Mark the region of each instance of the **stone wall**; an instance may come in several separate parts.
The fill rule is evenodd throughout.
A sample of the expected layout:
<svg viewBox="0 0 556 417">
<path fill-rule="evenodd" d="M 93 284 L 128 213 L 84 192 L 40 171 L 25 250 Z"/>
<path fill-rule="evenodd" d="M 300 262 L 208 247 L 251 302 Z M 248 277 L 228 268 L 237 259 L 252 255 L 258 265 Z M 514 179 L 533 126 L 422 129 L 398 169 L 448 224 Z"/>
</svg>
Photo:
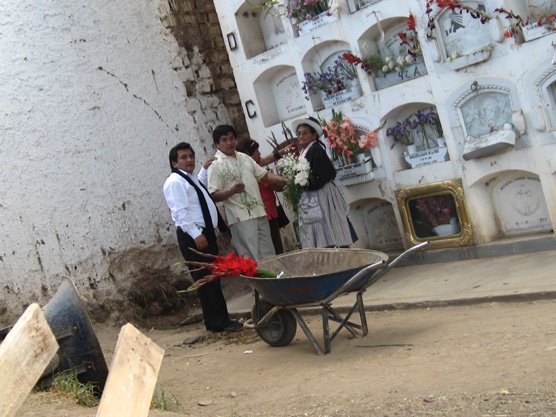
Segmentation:
<svg viewBox="0 0 556 417">
<path fill-rule="evenodd" d="M 10 324 L 30 302 L 46 303 L 53 295 L 63 277 L 71 277 L 97 318 L 105 318 L 122 308 L 133 284 L 153 280 L 160 286 L 181 276 L 169 267 L 182 257 L 177 250 L 173 226 L 160 188 L 168 172 L 168 151 L 177 141 L 188 140 L 198 151 L 199 159 L 214 151 L 209 131 L 217 124 L 233 122 L 242 128 L 241 110 L 224 49 L 220 54 L 222 40 L 211 2 L 198 1 L 178 2 L 136 0 L 132 2 L 95 0 L 84 3 L 62 0 L 52 3 L 21 1 L 0 3 L 0 27 L 3 55 L 0 70 L 0 100 L 3 116 L 0 132 L 0 292 L 0 323 Z"/>
<path fill-rule="evenodd" d="M 209 94 L 215 94 L 227 108 L 231 124 L 235 127 L 239 134 L 247 133 L 247 128 L 232 69 L 230 65 L 217 14 L 212 1 L 193 0 L 169 1 L 169 11 L 164 22 L 174 35 L 178 43 L 185 51 L 184 61 L 194 64 L 198 62 L 199 53 L 203 62 L 209 70 L 210 82 L 205 82 L 204 77 L 205 73 L 194 67 L 198 79 L 184 82 L 188 97 L 196 97 Z"/>
</svg>

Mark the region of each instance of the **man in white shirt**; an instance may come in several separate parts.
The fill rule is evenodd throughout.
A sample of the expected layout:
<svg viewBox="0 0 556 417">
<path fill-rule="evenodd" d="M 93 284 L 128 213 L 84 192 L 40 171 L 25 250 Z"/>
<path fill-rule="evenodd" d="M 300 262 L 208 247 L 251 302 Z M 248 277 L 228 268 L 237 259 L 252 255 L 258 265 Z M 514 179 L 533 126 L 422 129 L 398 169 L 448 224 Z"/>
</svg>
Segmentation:
<svg viewBox="0 0 556 417">
<path fill-rule="evenodd" d="M 209 254 L 218 255 L 218 248 L 215 230 L 218 224 L 218 212 L 215 204 L 205 187 L 207 174 L 205 165 L 196 177 L 193 173 L 195 168 L 195 152 L 188 143 L 182 142 L 170 149 L 169 160 L 172 172 L 166 180 L 163 187 L 163 192 L 173 220 L 177 228 L 177 237 L 180 249 L 184 259 L 189 261 L 212 262 L 212 258 L 206 257 L 194 252 L 190 248 Z M 241 325 L 236 321 L 230 319 L 219 278 L 199 288 L 198 293 L 200 300 L 206 329 L 215 332 L 240 329 Z M 190 273 L 195 281 L 207 275 L 210 272 L 204 269 Z"/>
<path fill-rule="evenodd" d="M 229 125 L 220 125 L 215 128 L 212 135 L 214 142 L 218 149 L 216 153 L 216 159 L 209 168 L 208 177 L 208 189 L 215 201 L 223 201 L 226 212 L 226 217 L 232 233 L 232 241 L 238 254 L 244 255 L 258 261 L 275 255 L 266 213 L 257 182 L 262 180 L 271 184 L 274 189 L 282 189 L 285 185 L 285 179 L 268 171 L 257 164 L 252 158 L 245 154 L 236 152 L 236 133 L 233 127 Z"/>
</svg>

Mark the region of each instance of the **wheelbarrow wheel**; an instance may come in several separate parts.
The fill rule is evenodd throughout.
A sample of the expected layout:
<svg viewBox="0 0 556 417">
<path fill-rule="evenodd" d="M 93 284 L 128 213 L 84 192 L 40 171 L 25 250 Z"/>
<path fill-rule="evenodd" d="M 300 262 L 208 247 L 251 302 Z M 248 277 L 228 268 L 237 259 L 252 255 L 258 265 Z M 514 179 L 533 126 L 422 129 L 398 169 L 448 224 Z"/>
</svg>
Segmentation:
<svg viewBox="0 0 556 417">
<path fill-rule="evenodd" d="M 286 346 L 292 341 L 296 333 L 297 327 L 297 323 L 292 313 L 289 311 L 282 309 L 275 313 L 265 325 L 260 327 L 256 327 L 255 329 L 259 336 L 269 345 L 275 347 Z M 263 317 L 273 306 L 273 305 L 261 300 L 259 304 L 259 310 L 258 312 L 255 304 L 251 311 L 253 323 L 257 323 L 259 319 Z"/>
</svg>

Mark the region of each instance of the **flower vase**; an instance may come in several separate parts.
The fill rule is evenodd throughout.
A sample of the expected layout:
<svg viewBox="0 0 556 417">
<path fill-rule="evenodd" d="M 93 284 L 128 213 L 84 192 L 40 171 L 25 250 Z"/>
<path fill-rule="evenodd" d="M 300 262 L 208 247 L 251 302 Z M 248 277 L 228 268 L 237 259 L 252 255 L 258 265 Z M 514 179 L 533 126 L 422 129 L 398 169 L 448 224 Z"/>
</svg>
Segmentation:
<svg viewBox="0 0 556 417">
<path fill-rule="evenodd" d="M 417 152 L 417 146 L 414 144 L 409 144 L 411 145 L 406 145 L 407 153 L 409 154 L 413 154 Z"/>
<path fill-rule="evenodd" d="M 455 234 L 459 233 L 461 228 L 460 227 L 459 223 L 456 217 L 451 217 L 450 219 L 450 223 L 437 225 L 438 226 L 433 227 L 433 231 L 436 236 L 443 236 Z"/>
<path fill-rule="evenodd" d="M 382 167 L 383 162 L 382 159 L 381 152 L 377 145 L 375 146 L 370 149 L 371 151 L 372 158 L 374 163 L 377 168 Z"/>
<path fill-rule="evenodd" d="M 364 153 L 360 153 L 355 155 L 354 156 L 354 163 L 363 162 L 365 161 L 366 155 Z"/>
</svg>

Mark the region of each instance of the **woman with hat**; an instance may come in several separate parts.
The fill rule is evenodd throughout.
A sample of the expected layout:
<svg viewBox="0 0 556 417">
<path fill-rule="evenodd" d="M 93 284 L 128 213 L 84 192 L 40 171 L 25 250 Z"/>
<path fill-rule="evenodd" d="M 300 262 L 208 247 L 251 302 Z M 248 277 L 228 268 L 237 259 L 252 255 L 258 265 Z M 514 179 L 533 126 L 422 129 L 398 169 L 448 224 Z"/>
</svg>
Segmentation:
<svg viewBox="0 0 556 417">
<path fill-rule="evenodd" d="M 348 205 L 341 191 L 334 182 L 336 171 L 325 150 L 325 145 L 318 139 L 324 133 L 321 125 L 314 117 L 309 118 L 296 120 L 292 124 L 292 129 L 296 132 L 298 144 L 300 148 L 300 157 L 304 157 L 309 162 L 310 170 L 308 183 L 303 192 L 298 206 L 299 218 L 299 231 L 302 248 L 346 247 L 358 239 L 347 215 Z"/>
</svg>

